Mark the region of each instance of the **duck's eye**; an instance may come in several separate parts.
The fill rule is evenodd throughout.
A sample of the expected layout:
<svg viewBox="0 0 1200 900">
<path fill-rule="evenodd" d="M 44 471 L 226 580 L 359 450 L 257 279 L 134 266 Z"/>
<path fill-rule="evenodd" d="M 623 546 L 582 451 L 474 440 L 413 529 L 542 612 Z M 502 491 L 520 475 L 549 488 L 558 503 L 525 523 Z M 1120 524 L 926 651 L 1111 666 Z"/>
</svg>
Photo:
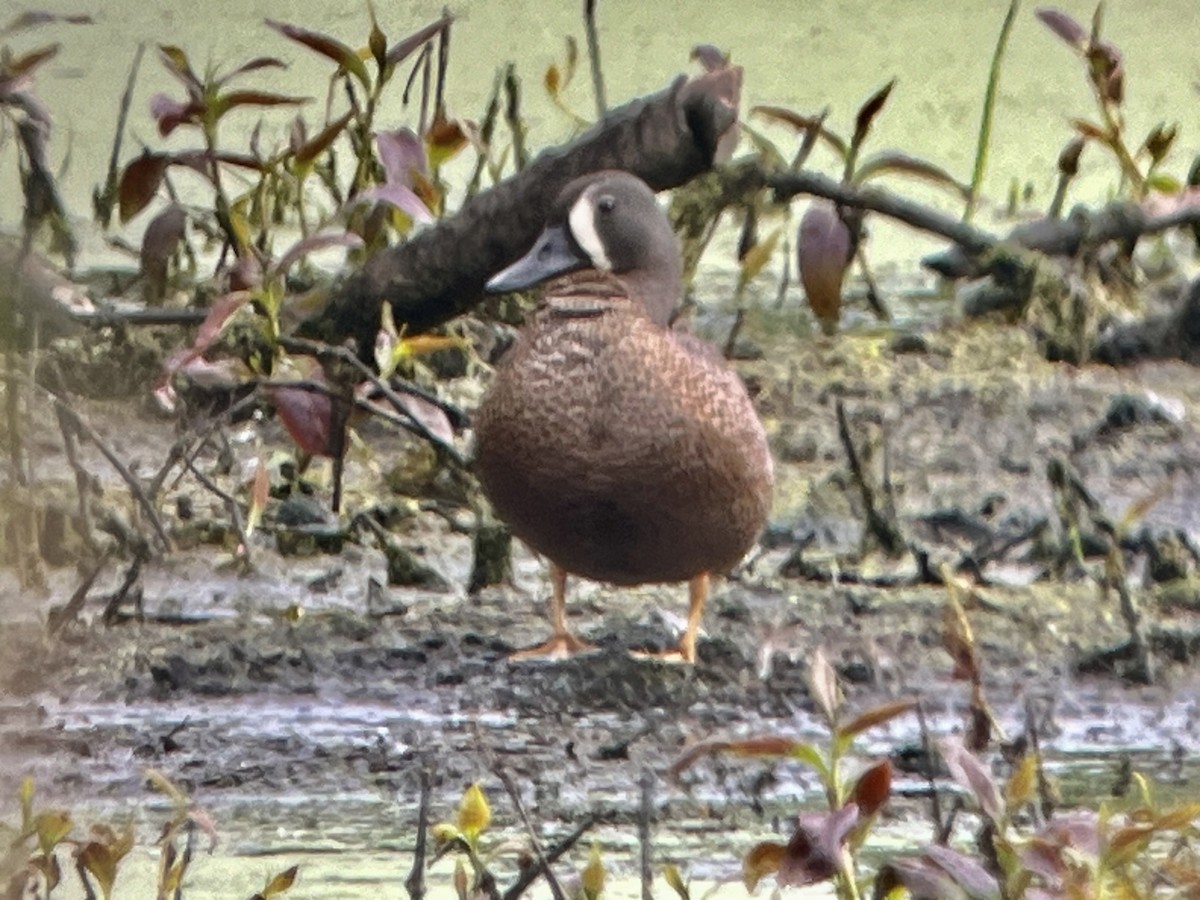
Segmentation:
<svg viewBox="0 0 1200 900">
<path fill-rule="evenodd" d="M 609 195 L 604 195 L 598 198 L 596 205 L 600 212 L 606 214 L 611 212 L 615 207 L 615 200 L 613 196 Z"/>
</svg>

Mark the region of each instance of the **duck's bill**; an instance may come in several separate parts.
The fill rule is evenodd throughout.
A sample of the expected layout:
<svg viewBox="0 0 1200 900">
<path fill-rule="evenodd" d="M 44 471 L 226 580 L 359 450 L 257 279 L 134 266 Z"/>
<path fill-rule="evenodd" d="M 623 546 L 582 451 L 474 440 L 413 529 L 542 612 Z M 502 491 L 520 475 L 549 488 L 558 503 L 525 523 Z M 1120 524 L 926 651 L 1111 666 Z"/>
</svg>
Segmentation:
<svg viewBox="0 0 1200 900">
<path fill-rule="evenodd" d="M 565 228 L 555 225 L 544 230 L 528 253 L 490 279 L 486 285 L 487 290 L 494 293 L 510 292 L 530 288 L 554 276 L 577 270 L 586 265 L 587 261 L 574 246 Z"/>
</svg>

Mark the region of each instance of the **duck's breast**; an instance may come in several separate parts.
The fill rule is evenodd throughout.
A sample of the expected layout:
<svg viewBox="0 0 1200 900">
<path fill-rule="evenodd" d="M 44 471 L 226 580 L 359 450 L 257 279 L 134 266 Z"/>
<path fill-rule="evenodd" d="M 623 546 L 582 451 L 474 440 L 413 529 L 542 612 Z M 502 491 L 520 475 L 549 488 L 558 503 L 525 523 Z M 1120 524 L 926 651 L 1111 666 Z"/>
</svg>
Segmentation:
<svg viewBox="0 0 1200 900">
<path fill-rule="evenodd" d="M 738 377 L 692 338 L 676 336 L 642 317 L 607 314 L 534 329 L 523 337 L 497 372 L 495 382 L 476 419 L 477 465 L 487 495 L 515 534 L 570 573 L 620 584 L 683 580 L 705 571 L 725 571 L 750 548 L 764 522 L 770 505 L 771 464 L 762 427 Z"/>
</svg>

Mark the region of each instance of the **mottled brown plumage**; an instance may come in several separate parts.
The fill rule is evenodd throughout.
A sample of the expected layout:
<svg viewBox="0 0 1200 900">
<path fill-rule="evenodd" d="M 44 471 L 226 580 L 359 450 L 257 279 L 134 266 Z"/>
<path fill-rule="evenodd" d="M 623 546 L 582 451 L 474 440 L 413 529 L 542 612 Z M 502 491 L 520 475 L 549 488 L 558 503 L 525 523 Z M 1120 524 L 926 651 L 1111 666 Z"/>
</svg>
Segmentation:
<svg viewBox="0 0 1200 900">
<path fill-rule="evenodd" d="M 746 554 L 766 521 L 771 497 L 772 467 L 764 432 L 740 379 L 707 343 L 669 326 L 680 298 L 678 245 L 649 188 L 631 175 L 610 172 L 584 178 L 563 190 L 543 237 L 528 256 L 494 280 L 508 288 L 514 269 L 520 282 L 568 271 L 546 285 L 543 301 L 500 366 L 475 419 L 477 468 L 485 491 L 499 515 L 518 536 L 555 566 L 555 636 L 541 650 L 570 650 L 582 645 L 566 631 L 561 610 L 563 572 L 619 585 L 692 580 L 692 616 L 678 654 L 691 662 L 708 573 L 724 574 Z"/>
</svg>

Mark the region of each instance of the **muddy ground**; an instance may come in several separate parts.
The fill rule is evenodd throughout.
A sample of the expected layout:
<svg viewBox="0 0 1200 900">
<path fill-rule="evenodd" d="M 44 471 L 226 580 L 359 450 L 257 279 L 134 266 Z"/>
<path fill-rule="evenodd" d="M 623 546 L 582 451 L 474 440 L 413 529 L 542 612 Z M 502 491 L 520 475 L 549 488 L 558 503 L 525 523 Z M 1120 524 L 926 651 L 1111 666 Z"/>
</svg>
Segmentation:
<svg viewBox="0 0 1200 900">
<path fill-rule="evenodd" d="M 858 330 L 824 342 L 798 333 L 799 314 L 752 314 L 741 370 L 756 391 L 780 472 L 776 508 L 761 547 L 713 593 L 695 668 L 630 658 L 627 649 L 670 646 L 686 611 L 684 586 L 628 590 L 573 584 L 569 604 L 573 625 L 600 650 L 565 662 L 510 662 L 508 654 L 545 636 L 547 583 L 541 564 L 518 549 L 515 582 L 466 594 L 474 513 L 409 438 L 369 422 L 349 458 L 344 522 L 365 511 L 440 578 L 418 587 L 388 585 L 387 561 L 370 529 L 347 529 L 335 552 L 279 553 L 284 501 L 273 500 L 253 541 L 249 572 L 231 563 L 227 506 L 189 475 L 169 479 L 158 508 L 180 547 L 146 560 L 113 625 L 99 616 L 129 570 L 128 554 L 114 550 L 77 614 L 51 637 L 45 623 L 81 583 L 71 557 L 76 482 L 51 411 L 34 396 L 24 424 L 37 485 L 27 494 L 9 484 L 10 510 L 33 498 L 62 528 L 43 537 L 43 587 L 19 587 L 11 550 L 0 574 L 0 807 L 11 820 L 18 779 L 31 773 L 46 800 L 99 811 L 146 800 L 143 768 L 158 767 L 212 809 L 296 799 L 276 815 L 292 827 L 302 807 L 311 845 L 335 829 L 344 848 L 384 841 L 377 822 L 358 829 L 330 822 L 365 795 L 391 808 L 390 840 L 411 841 L 419 770 L 432 770 L 437 810 L 451 810 L 463 785 L 483 779 L 506 827 L 521 831 L 494 771 L 513 774 L 536 820 L 561 831 L 598 808 L 632 821 L 643 771 L 662 773 L 685 746 L 700 739 L 754 733 L 821 734 L 805 685 L 808 659 L 818 646 L 835 662 L 852 710 L 908 694 L 924 698 L 935 731 L 961 730 L 968 696 L 941 644 L 947 589 L 915 577 L 948 562 L 978 587 L 965 599 L 981 653 L 987 694 L 1010 737 L 1020 731 L 1025 701 L 1035 701 L 1050 756 L 1092 755 L 1101 761 L 1077 796 L 1102 794 L 1121 753 L 1134 752 L 1174 780 L 1187 779 L 1200 734 L 1193 652 L 1199 643 L 1195 548 L 1200 540 L 1200 377 L 1182 363 L 1152 363 L 1128 370 L 1046 363 L 1021 327 L 998 323 L 922 325 L 906 332 Z M 655 789 L 663 823 L 736 822 L 752 833 L 815 797 L 816 781 L 797 767 L 719 760 Z M 1143 613 L 1156 664 L 1153 685 L 1131 684 L 1122 665 L 1080 672 L 1080 663 L 1129 639 L 1114 591 L 1102 592 L 1103 541 L 1065 530 L 1047 473 L 1051 459 L 1063 460 L 1122 534 L 1126 580 Z M 125 400 L 78 399 L 77 410 L 143 479 L 160 468 L 177 432 L 132 386 Z M 222 470 L 217 446 L 200 452 L 196 464 L 241 498 L 255 459 L 269 459 L 278 493 L 289 442 L 274 419 L 255 419 L 231 426 Z M 862 492 L 850 473 L 833 408 L 840 398 L 871 479 L 890 481 L 897 520 L 912 551 L 891 559 L 865 536 Z M 79 464 L 96 478 L 98 503 L 146 536 L 151 529 L 94 445 L 82 444 Z M 916 740 L 916 723 L 904 718 L 867 737 L 862 757 L 901 751 Z M 266 811 L 241 829 L 244 853 L 287 843 Z M 479 394 L 479 380 L 470 373 L 446 386 L 467 407 Z M 319 465 L 309 477 L 315 508 L 329 504 Z M 718 316 L 703 325 L 716 335 L 729 321 Z"/>
</svg>

